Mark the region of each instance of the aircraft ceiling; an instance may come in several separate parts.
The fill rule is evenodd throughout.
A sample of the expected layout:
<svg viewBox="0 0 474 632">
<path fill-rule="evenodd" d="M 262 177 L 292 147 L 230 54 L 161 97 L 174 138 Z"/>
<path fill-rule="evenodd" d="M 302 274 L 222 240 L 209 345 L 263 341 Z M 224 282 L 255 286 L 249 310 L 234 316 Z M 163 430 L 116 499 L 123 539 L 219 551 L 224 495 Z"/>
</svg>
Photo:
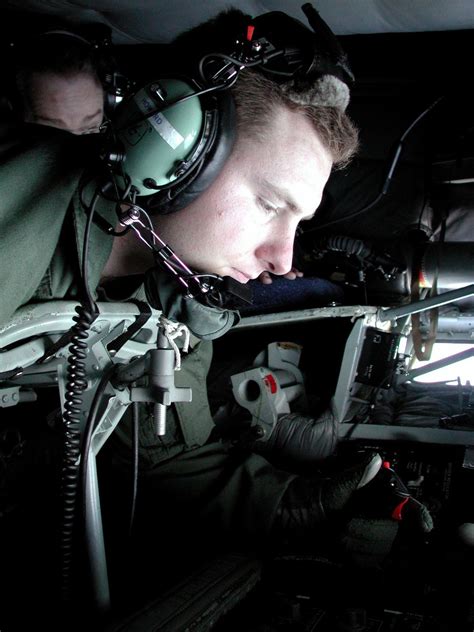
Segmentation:
<svg viewBox="0 0 474 632">
<path fill-rule="evenodd" d="M 303 0 L 242 0 L 233 3 L 225 0 L 104 0 L 4 0 L 2 7 L 6 9 L 47 14 L 78 22 L 103 21 L 112 28 L 114 44 L 150 43 L 167 43 L 178 33 L 199 23 L 227 8 L 234 6 L 252 15 L 257 15 L 268 11 L 279 10 L 305 21 L 301 8 Z M 316 0 L 313 5 L 337 35 L 377 33 L 457 30 L 474 28 L 474 2 L 469 0 L 389 0 Z"/>
</svg>

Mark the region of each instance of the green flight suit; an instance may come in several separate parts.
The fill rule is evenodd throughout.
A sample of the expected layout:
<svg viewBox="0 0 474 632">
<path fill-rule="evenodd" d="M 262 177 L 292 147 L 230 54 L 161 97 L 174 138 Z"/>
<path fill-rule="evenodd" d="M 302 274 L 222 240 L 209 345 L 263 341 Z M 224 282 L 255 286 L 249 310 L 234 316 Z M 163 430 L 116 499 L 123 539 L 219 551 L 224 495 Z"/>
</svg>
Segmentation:
<svg viewBox="0 0 474 632">
<path fill-rule="evenodd" d="M 180 513 L 180 520 L 188 520 L 190 528 L 199 519 L 215 526 L 220 533 L 238 534 L 244 537 L 268 533 L 283 494 L 294 475 L 276 469 L 257 454 L 237 454 L 219 442 L 208 442 L 214 426 L 207 401 L 206 378 L 212 354 L 212 342 L 199 339 L 184 359 L 182 370 L 176 374 L 177 385 L 192 387 L 193 403 L 178 403 L 170 407 L 167 416 L 167 434 L 161 438 L 156 437 L 151 415 L 143 411 L 140 422 L 140 483 L 147 492 L 144 508 L 145 520 L 163 520 L 163 516 L 172 523 L 174 510 Z M 90 166 L 97 151 L 93 139 L 86 139 L 48 128 L 28 125 L 19 137 L 3 142 L 0 167 L 1 196 L 0 207 L 0 269 L 2 294 L 0 314 L 0 326 L 8 321 L 17 308 L 32 301 L 80 297 L 78 278 L 86 216 L 81 206 L 78 187 L 85 165 Z M 88 275 L 90 288 L 97 288 L 102 270 L 111 252 L 112 238 L 93 224 L 89 241 Z M 121 422 L 105 447 L 114 464 L 126 467 L 131 458 L 130 426 L 126 420 Z M 113 224 L 115 215 L 112 203 L 100 199 L 96 211 Z M 86 203 L 90 202 L 91 187 L 85 191 Z M 196 304 L 196 310 L 210 309 Z"/>
</svg>

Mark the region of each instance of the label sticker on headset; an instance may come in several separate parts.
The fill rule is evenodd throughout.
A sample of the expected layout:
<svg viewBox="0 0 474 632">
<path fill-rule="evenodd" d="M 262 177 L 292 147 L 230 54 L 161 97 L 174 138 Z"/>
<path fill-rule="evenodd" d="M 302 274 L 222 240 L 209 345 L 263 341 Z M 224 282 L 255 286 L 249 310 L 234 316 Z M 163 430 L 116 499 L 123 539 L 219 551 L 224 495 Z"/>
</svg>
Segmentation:
<svg viewBox="0 0 474 632">
<path fill-rule="evenodd" d="M 184 140 L 184 138 L 162 113 L 155 113 L 147 119 L 152 126 L 172 149 L 176 149 Z M 141 90 L 134 98 L 137 105 L 143 114 L 146 114 L 156 109 L 156 104 Z"/>
</svg>

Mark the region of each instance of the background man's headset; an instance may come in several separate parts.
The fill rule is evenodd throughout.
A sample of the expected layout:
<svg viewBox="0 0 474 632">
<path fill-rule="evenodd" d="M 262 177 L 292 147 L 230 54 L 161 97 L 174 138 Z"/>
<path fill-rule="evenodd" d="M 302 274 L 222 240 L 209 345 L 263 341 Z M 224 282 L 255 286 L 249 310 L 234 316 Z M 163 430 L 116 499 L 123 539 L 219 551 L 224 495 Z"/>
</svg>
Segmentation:
<svg viewBox="0 0 474 632">
<path fill-rule="evenodd" d="M 12 111 L 20 114 L 23 106 L 18 84 L 21 77 L 26 76 L 33 72 L 43 72 L 49 70 L 60 73 L 68 71 L 68 63 L 72 66 L 82 64 L 89 66 L 100 82 L 104 91 L 104 112 L 107 117 L 111 116 L 125 95 L 130 91 L 131 83 L 119 70 L 112 49 L 111 29 L 103 23 L 93 23 L 72 28 L 69 24 L 56 23 L 33 33 L 29 30 L 9 39 L 8 48 L 9 71 L 11 75 L 9 81 L 10 87 L 8 96 Z"/>
<path fill-rule="evenodd" d="M 235 108 L 230 90 L 243 69 L 254 67 L 277 83 L 291 82 L 293 90 L 303 92 L 328 75 L 347 90 L 354 79 L 347 62 L 346 56 L 335 36 L 310 3 L 301 6 L 313 31 L 301 22 L 281 12 L 271 12 L 252 19 L 238 11 L 229 11 L 229 21 L 237 15 L 243 27 L 235 39 L 217 47 L 211 39 L 207 50 L 200 56 L 195 77 L 166 77 L 153 80 L 125 98 L 118 108 L 106 133 L 101 157 L 110 178 L 99 194 L 116 201 L 119 220 L 126 230 L 132 228 L 138 236 L 154 253 L 157 264 L 174 274 L 185 289 L 185 294 L 208 304 L 222 306 L 222 290 L 248 300 L 246 288 L 228 278 L 193 273 L 155 233 L 149 214 L 167 214 L 186 207 L 211 185 L 221 170 L 232 149 L 235 137 Z M 98 216 L 93 220 L 94 210 L 92 204 L 86 208 L 89 218 L 110 234 L 120 235 Z M 329 98 L 327 105 L 338 105 Z"/>
</svg>

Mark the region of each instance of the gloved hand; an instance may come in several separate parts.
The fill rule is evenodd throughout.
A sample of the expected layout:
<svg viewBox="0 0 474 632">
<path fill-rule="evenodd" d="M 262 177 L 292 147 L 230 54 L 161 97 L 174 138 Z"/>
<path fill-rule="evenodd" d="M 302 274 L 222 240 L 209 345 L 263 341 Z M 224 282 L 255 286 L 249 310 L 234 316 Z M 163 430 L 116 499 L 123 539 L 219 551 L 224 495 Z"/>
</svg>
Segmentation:
<svg viewBox="0 0 474 632">
<path fill-rule="evenodd" d="M 358 502 L 359 511 L 363 516 L 377 518 L 390 518 L 411 525 L 425 533 L 429 533 L 434 526 L 432 517 L 427 507 L 412 496 L 404 483 L 389 463 L 385 461 L 376 477 L 371 482 L 359 495 Z"/>
<path fill-rule="evenodd" d="M 265 457 L 277 466 L 292 468 L 297 471 L 307 466 L 313 466 L 334 453 L 338 442 L 337 426 L 333 415 L 329 409 L 315 417 L 294 412 L 280 416 L 277 421 L 269 436 L 254 442 L 251 449 Z"/>
</svg>

